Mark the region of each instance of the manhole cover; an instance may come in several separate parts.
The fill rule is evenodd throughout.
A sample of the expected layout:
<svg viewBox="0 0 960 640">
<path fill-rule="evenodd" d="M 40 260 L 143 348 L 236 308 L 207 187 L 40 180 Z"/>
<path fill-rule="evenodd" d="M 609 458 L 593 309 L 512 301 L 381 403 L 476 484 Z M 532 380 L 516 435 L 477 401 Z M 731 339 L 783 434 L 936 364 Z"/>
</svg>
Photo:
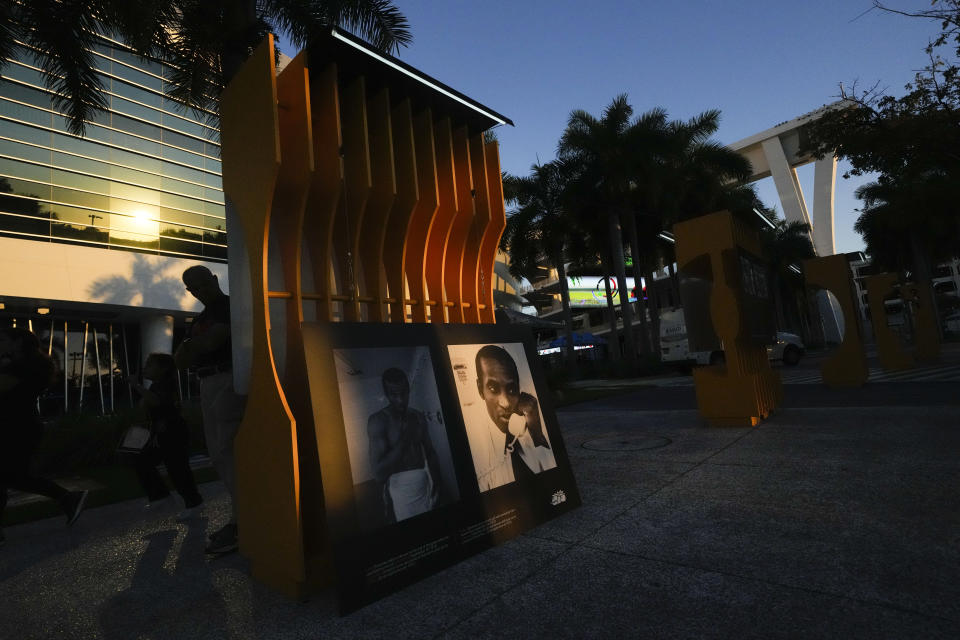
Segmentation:
<svg viewBox="0 0 960 640">
<path fill-rule="evenodd" d="M 586 449 L 601 451 L 632 451 L 653 449 L 663 447 L 672 443 L 671 439 L 666 437 L 653 435 L 610 435 L 585 441 L 581 446 Z"/>
</svg>

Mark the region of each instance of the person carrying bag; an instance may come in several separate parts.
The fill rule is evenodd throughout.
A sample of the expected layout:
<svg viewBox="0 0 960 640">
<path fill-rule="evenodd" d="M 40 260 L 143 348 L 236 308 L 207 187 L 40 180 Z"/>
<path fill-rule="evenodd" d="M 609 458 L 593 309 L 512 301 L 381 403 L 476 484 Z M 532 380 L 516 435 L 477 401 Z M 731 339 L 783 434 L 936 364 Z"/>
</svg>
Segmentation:
<svg viewBox="0 0 960 640">
<path fill-rule="evenodd" d="M 148 499 L 147 509 L 154 508 L 170 497 L 170 492 L 155 465 L 161 462 L 165 465 L 172 484 L 183 500 L 184 508 L 177 516 L 177 521 L 183 521 L 198 515 L 203 501 L 198 491 L 189 463 L 189 434 L 187 424 L 181 413 L 178 401 L 177 371 L 173 358 L 170 354 L 153 353 L 148 356 L 143 369 L 143 378 L 153 381 L 149 388 L 132 381 L 131 385 L 141 396 L 141 404 L 147 413 L 149 433 L 146 442 L 134 457 L 134 466 Z M 129 429 L 123 442 L 133 439 Z M 138 434 L 141 440 L 147 434 Z"/>
</svg>

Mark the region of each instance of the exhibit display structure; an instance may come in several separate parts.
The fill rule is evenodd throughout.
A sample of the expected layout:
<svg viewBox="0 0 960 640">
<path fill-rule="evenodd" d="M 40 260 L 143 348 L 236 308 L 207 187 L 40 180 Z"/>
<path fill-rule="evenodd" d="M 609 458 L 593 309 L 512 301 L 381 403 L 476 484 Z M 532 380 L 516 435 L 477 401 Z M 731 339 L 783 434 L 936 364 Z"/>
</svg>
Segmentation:
<svg viewBox="0 0 960 640">
<path fill-rule="evenodd" d="M 919 287 L 912 283 L 902 283 L 899 275 L 895 273 L 882 273 L 864 277 L 877 352 L 882 367 L 889 372 L 913 368 L 917 361 L 927 361 L 936 360 L 940 354 L 940 342 L 933 302 L 930 298 L 929 289 L 925 287 Z M 899 296 L 905 304 L 914 304 L 916 311 L 914 318 L 914 350 L 908 350 L 901 336 L 892 329 L 886 320 L 885 300 L 896 293 L 899 287 Z"/>
<path fill-rule="evenodd" d="M 881 273 L 864 277 L 864 285 L 866 289 L 878 357 L 883 368 L 889 371 L 905 370 L 915 367 L 917 362 L 935 360 L 939 357 L 941 348 L 934 305 L 927 287 L 919 287 L 914 283 L 901 283 L 899 274 Z M 804 261 L 804 270 L 808 286 L 829 290 L 836 298 L 844 314 L 845 326 L 844 337 L 835 354 L 821 365 L 823 381 L 833 387 L 859 386 L 866 382 L 869 375 L 864 344 L 858 319 L 856 298 L 853 277 L 845 256 L 829 256 Z M 915 305 L 914 324 L 914 347 L 912 351 L 907 348 L 901 336 L 893 330 L 887 320 L 886 299 L 898 295 L 904 303 Z"/>
<path fill-rule="evenodd" d="M 709 282 L 709 313 L 692 313 L 685 319 L 689 333 L 705 333 L 697 327 L 712 327 L 724 350 L 725 363 L 696 368 L 693 372 L 699 412 L 711 425 L 754 426 L 782 403 L 782 386 L 779 373 L 771 369 L 765 346 L 774 340 L 773 307 L 758 234 L 725 210 L 676 224 L 673 228 L 677 263 L 683 276 Z M 706 309 L 703 305 L 688 304 L 684 300 L 684 307 Z"/>
<path fill-rule="evenodd" d="M 869 372 L 857 311 L 855 289 L 852 274 L 845 255 L 840 254 L 809 259 L 802 263 L 807 286 L 813 289 L 826 290 L 833 294 L 843 314 L 844 322 L 843 338 L 835 353 L 821 364 L 821 375 L 824 383 L 832 387 L 860 387 L 868 380 Z"/>
<path fill-rule="evenodd" d="M 924 362 L 936 361 L 940 357 L 941 346 L 936 309 L 932 297 L 932 288 L 921 286 L 914 282 L 908 282 L 901 286 L 901 294 L 904 302 L 913 305 L 915 311 L 914 316 L 914 356 L 917 361 Z"/>
<path fill-rule="evenodd" d="M 477 323 L 414 323 L 397 326 L 383 323 L 314 323 L 303 324 L 309 384 L 323 484 L 326 536 L 343 614 L 416 581 L 580 506 L 580 498 L 531 333 L 523 327 Z M 416 442 L 406 446 L 403 425 L 416 425 L 409 435 Z M 398 380 L 403 393 L 399 399 L 388 387 Z"/>
<path fill-rule="evenodd" d="M 231 257 L 234 345 L 249 352 L 250 367 L 246 413 L 235 443 L 237 474 L 237 510 L 241 553 L 249 558 L 254 577 L 294 597 L 330 579 L 331 556 L 327 541 L 320 465 L 317 455 L 318 434 L 325 426 L 314 422 L 307 383 L 302 328 L 303 322 L 493 323 L 493 265 L 505 218 L 497 144 L 484 140 L 484 132 L 495 125 L 513 123 L 480 104 L 336 28 L 277 72 L 273 38 L 269 36 L 236 74 L 222 94 L 221 117 L 224 193 L 239 225 L 231 228 L 244 252 L 243 261 Z"/>
<path fill-rule="evenodd" d="M 913 356 L 906 348 L 900 336 L 892 330 L 885 320 L 887 315 L 884 306 L 885 297 L 894 292 L 894 286 L 900 281 L 896 273 L 882 273 L 863 278 L 867 292 L 869 309 L 871 314 L 874 337 L 881 366 L 888 371 L 894 371 L 912 368 L 915 364 Z"/>
</svg>

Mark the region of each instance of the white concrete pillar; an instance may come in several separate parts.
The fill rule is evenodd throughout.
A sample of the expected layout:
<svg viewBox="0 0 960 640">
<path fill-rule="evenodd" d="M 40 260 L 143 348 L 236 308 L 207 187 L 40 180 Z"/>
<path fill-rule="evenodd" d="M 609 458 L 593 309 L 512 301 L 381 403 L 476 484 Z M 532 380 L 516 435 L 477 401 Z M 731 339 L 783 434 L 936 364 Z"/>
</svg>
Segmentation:
<svg viewBox="0 0 960 640">
<path fill-rule="evenodd" d="M 825 341 L 836 344 L 842 343 L 844 335 L 844 330 L 845 324 L 843 316 L 843 312 L 835 298 L 825 290 L 821 290 L 816 293 L 817 302 L 823 325 L 824 337 Z"/>
<path fill-rule="evenodd" d="M 158 315 L 141 320 L 141 365 L 145 363 L 147 357 L 152 353 L 172 353 L 173 343 L 173 335 L 174 317 L 167 315 Z"/>
<path fill-rule="evenodd" d="M 815 214 L 819 212 L 820 216 L 816 221 L 823 225 L 822 235 L 818 235 L 817 225 L 811 223 L 802 190 L 795 170 L 790 166 L 779 137 L 763 141 L 762 147 L 770 168 L 787 222 L 801 222 L 810 226 L 814 248 L 818 255 L 830 255 L 834 254 L 833 235 L 833 185 L 835 177 L 835 158 L 832 166 L 818 162 L 815 168 L 815 192 L 814 196 Z M 825 340 L 839 344 L 842 340 L 843 326 L 838 305 L 831 300 L 826 291 L 820 291 L 817 296 L 818 306 L 822 320 Z M 826 184 L 829 175 L 830 184 Z"/>
<path fill-rule="evenodd" d="M 834 216 L 834 200 L 836 179 L 837 157 L 829 156 L 816 161 L 814 167 L 813 224 L 812 228 L 814 245 L 816 251 L 819 256 L 835 255 Z"/>
<path fill-rule="evenodd" d="M 790 166 L 779 138 L 776 137 L 763 141 L 761 145 L 771 171 L 785 217 L 788 222 L 798 221 L 810 225 L 810 220 L 800 184 L 795 170 Z"/>
</svg>

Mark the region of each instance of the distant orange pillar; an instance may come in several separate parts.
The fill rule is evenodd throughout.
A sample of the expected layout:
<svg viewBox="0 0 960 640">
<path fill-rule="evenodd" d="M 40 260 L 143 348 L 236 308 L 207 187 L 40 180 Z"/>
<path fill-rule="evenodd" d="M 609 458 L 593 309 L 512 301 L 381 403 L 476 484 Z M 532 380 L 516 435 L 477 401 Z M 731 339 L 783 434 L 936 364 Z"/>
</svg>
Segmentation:
<svg viewBox="0 0 960 640">
<path fill-rule="evenodd" d="M 941 346 L 938 328 L 938 322 L 929 287 L 920 287 L 913 283 L 907 283 L 901 290 L 903 301 L 914 304 L 914 341 L 915 347 L 914 356 L 917 361 L 928 362 L 938 360 L 940 356 Z"/>
<path fill-rule="evenodd" d="M 894 371 L 912 368 L 915 364 L 913 356 L 906 348 L 901 338 L 893 332 L 887 323 L 884 299 L 893 292 L 894 286 L 898 281 L 898 275 L 894 273 L 883 273 L 865 277 L 864 281 L 867 291 L 875 341 L 881 366 L 888 371 Z"/>
<path fill-rule="evenodd" d="M 762 254 L 758 235 L 735 219 L 726 210 L 676 224 L 673 229 L 677 262 L 681 271 L 711 281 L 713 285 L 710 301 L 710 317 L 716 332 L 723 344 L 726 364 L 694 369 L 694 376 L 699 412 L 712 426 L 755 426 L 782 403 L 782 386 L 779 374 L 770 368 L 766 346 L 755 342 L 748 334 L 741 299 L 744 294 L 741 272 L 740 250 L 744 250 L 759 258 Z"/>
<path fill-rule="evenodd" d="M 832 387 L 854 387 L 861 386 L 867 381 L 869 373 L 857 312 L 852 275 L 846 258 L 843 254 L 821 257 L 805 260 L 803 264 L 807 286 L 828 290 L 836 297 L 844 316 L 844 335 L 843 340 L 832 357 L 821 363 L 821 375 L 824 383 Z"/>
</svg>

